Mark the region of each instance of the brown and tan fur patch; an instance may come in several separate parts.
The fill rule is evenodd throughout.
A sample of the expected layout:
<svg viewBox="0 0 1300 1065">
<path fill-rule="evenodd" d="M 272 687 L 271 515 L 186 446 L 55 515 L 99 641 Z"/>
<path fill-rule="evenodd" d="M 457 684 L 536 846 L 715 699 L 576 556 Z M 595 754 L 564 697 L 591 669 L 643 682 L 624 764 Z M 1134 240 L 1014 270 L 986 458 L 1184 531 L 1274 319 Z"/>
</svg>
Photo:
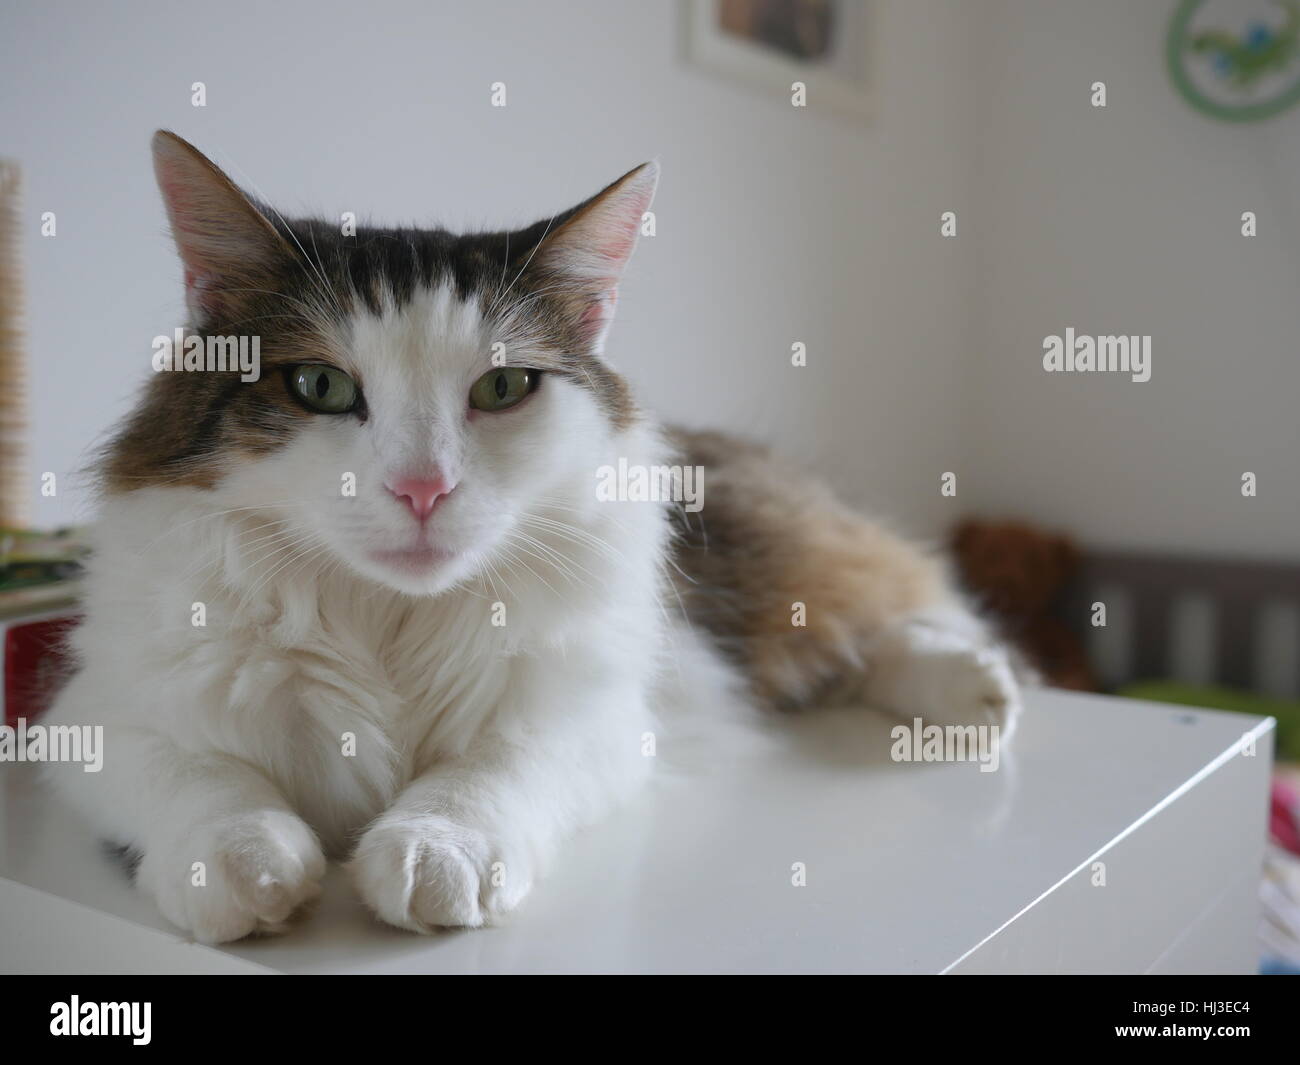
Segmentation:
<svg viewBox="0 0 1300 1065">
<path fill-rule="evenodd" d="M 764 448 L 718 433 L 675 430 L 672 435 L 682 463 L 704 467 L 703 507 L 697 514 L 674 510 L 677 531 L 675 587 L 690 622 L 708 631 L 718 645 L 747 676 L 755 695 L 771 707 L 790 709 L 826 699 L 859 683 L 868 667 L 867 654 L 891 624 L 909 613 L 947 601 L 944 565 L 916 547 L 846 508 L 824 485 L 773 457 Z M 793 625 L 795 604 L 803 603 L 806 625 Z"/>
</svg>

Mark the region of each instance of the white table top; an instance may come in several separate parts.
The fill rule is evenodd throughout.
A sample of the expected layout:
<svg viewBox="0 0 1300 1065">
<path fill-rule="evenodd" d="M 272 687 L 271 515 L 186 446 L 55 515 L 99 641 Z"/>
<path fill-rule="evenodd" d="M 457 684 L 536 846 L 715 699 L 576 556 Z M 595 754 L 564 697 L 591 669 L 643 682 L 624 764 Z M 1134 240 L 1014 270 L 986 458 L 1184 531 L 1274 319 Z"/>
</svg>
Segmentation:
<svg viewBox="0 0 1300 1065">
<path fill-rule="evenodd" d="M 90 954 L 107 971 L 138 966 L 314 972 L 939 972 L 945 970 L 1231 751 L 1249 730 L 1272 727 L 1256 718 L 1052 691 L 1036 691 L 999 772 L 980 773 L 977 764 L 893 763 L 889 757 L 891 719 L 868 712 L 810 714 L 782 725 L 791 737 L 772 752 L 689 780 L 663 781 L 603 824 L 579 836 L 506 927 L 419 937 L 373 922 L 337 869 L 331 870 L 321 907 L 285 936 L 208 949 L 187 946 L 99 847 L 85 826 L 34 786 L 33 766 L 0 765 L 0 877 L 113 916 Z M 0 970 L 84 968 L 87 932 L 45 951 L 37 919 L 73 924 L 87 913 L 0 880 Z M 140 925 L 165 935 L 141 933 L 140 956 L 131 961 L 120 943 L 123 932 Z M 792 886 L 794 862 L 806 864 L 807 886 Z"/>
</svg>

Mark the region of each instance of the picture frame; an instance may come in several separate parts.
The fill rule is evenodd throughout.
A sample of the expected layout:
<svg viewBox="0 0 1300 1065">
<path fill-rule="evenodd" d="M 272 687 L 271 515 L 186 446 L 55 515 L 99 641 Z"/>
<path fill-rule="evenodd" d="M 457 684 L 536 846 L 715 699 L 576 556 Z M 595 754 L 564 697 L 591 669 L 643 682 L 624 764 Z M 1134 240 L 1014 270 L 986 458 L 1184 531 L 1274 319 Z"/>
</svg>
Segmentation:
<svg viewBox="0 0 1300 1065">
<path fill-rule="evenodd" d="M 808 109 L 833 112 L 862 122 L 870 118 L 873 110 L 873 83 L 874 67 L 872 47 L 875 4 L 869 0 L 683 0 L 687 60 L 692 64 L 763 90 L 776 99 L 792 102 L 794 82 L 805 84 Z"/>
</svg>

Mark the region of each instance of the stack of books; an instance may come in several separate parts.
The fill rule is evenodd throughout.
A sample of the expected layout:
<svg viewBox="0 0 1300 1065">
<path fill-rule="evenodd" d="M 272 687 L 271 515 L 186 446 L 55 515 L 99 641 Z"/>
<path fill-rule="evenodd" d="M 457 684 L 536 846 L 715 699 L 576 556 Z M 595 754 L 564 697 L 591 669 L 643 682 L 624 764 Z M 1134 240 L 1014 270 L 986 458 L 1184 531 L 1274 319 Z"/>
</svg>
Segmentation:
<svg viewBox="0 0 1300 1065">
<path fill-rule="evenodd" d="M 66 637 L 78 620 L 78 581 L 88 549 L 84 529 L 70 528 L 49 532 L 0 528 L 0 705 L 6 725 L 16 727 L 19 717 L 31 721 L 45 709 L 68 665 Z"/>
</svg>

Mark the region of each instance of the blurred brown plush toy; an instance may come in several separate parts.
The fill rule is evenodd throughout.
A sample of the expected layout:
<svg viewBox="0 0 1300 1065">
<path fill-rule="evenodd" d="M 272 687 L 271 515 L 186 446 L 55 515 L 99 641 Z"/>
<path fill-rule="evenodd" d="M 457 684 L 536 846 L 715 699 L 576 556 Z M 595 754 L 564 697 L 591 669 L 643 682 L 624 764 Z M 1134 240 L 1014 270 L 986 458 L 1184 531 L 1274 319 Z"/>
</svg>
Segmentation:
<svg viewBox="0 0 1300 1065">
<path fill-rule="evenodd" d="M 1056 598 L 1079 565 L 1079 551 L 1070 539 L 1019 521 L 988 522 L 968 518 L 957 526 L 952 537 L 952 550 L 964 586 L 1001 629 L 1002 635 L 1017 647 L 1049 686 L 1081 690 L 1096 690 L 1096 682 L 1089 665 L 1083 641 L 1051 612 Z"/>
</svg>

